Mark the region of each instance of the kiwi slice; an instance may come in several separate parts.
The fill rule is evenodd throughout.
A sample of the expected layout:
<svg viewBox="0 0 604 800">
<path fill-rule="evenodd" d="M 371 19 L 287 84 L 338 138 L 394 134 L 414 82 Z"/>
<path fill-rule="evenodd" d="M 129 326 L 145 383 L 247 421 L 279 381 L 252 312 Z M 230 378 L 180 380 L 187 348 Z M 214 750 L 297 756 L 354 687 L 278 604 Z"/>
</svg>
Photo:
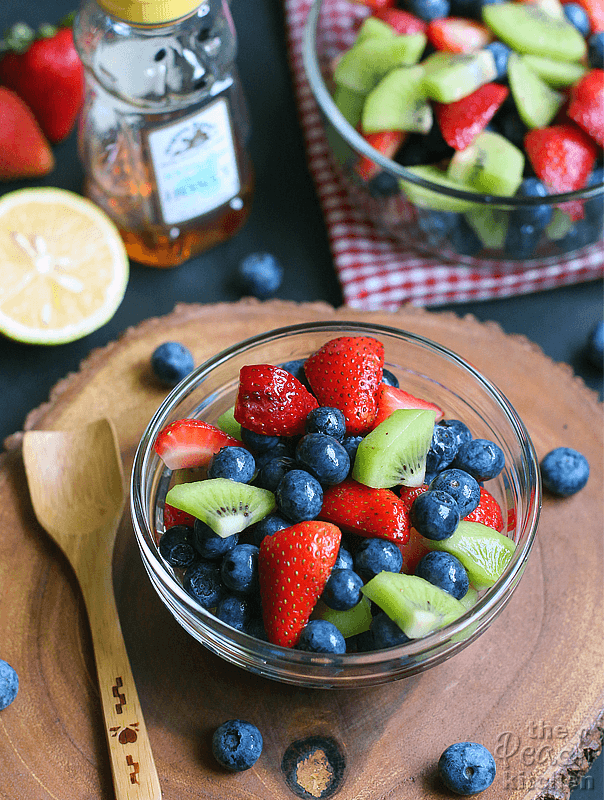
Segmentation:
<svg viewBox="0 0 604 800">
<path fill-rule="evenodd" d="M 367 93 L 377 85 L 378 81 L 392 69 L 399 66 L 412 65 L 418 61 L 424 49 L 427 40 L 424 34 L 419 33 L 410 35 L 403 35 L 391 37 L 370 37 L 355 45 L 343 54 L 334 71 L 334 80 L 337 84 L 346 86 L 354 91 L 361 93 Z"/>
<path fill-rule="evenodd" d="M 474 587 L 470 586 L 468 590 L 464 596 L 460 600 L 460 601 L 466 610 L 470 610 L 476 603 L 479 598 L 479 593 Z"/>
<path fill-rule="evenodd" d="M 392 38 L 396 35 L 396 31 L 392 26 L 375 16 L 369 16 L 364 20 L 359 29 L 354 44 L 354 46 L 365 40 L 373 37 Z"/>
<path fill-rule="evenodd" d="M 234 417 L 234 406 L 232 406 L 220 415 L 215 424 L 225 433 L 241 441 L 241 424 L 236 421 Z"/>
<path fill-rule="evenodd" d="M 556 241 L 562 239 L 572 228 L 574 224 L 570 217 L 559 208 L 554 208 L 551 222 L 548 225 L 546 229 L 546 233 L 549 239 Z"/>
<path fill-rule="evenodd" d="M 399 184 L 409 200 L 416 205 L 441 211 L 464 212 L 474 209 L 480 209 L 479 205 L 470 201 L 439 193 L 402 179 Z M 427 181 L 457 190 L 469 191 L 468 187 L 449 177 L 444 171 L 433 165 L 419 165 L 407 167 L 408 171 Z"/>
<path fill-rule="evenodd" d="M 509 213 L 507 210 L 486 208 L 473 210 L 466 213 L 466 220 L 482 242 L 486 248 L 500 249 L 504 247 L 508 227 Z"/>
<path fill-rule="evenodd" d="M 581 63 L 558 60 L 543 56 L 531 55 L 525 55 L 523 58 L 524 63 L 532 69 L 548 85 L 555 88 L 562 88 L 573 85 L 586 73 L 587 68 Z"/>
<path fill-rule="evenodd" d="M 497 72 L 494 58 L 491 52 L 487 50 L 481 50 L 474 53 L 451 53 L 439 51 L 430 55 L 422 63 L 426 71 L 424 79 L 424 90 L 427 96 L 436 101 L 443 103 L 450 103 L 467 96 L 484 84 L 492 81 L 496 78 Z"/>
<path fill-rule="evenodd" d="M 462 603 L 444 590 L 417 576 L 381 571 L 362 588 L 363 594 L 378 605 L 401 629 L 411 639 L 421 638 L 451 623 L 465 613 L 466 609 Z"/>
<path fill-rule="evenodd" d="M 355 91 L 345 86 L 336 84 L 334 89 L 333 98 L 334 102 L 342 114 L 352 127 L 356 127 L 361 119 L 362 111 L 366 95 Z"/>
<path fill-rule="evenodd" d="M 426 133 L 431 129 L 433 121 L 432 107 L 422 89 L 424 70 L 421 65 L 392 69 L 367 95 L 362 112 L 362 131 L 367 134 L 387 130 L 393 130 Z"/>
<path fill-rule="evenodd" d="M 521 150 L 500 134 L 489 131 L 482 131 L 465 150 L 455 152 L 448 166 L 447 174 L 450 179 L 477 191 L 495 195 L 514 196 L 522 180 L 525 159 Z"/>
<path fill-rule="evenodd" d="M 534 70 L 524 58 L 511 52 L 508 62 L 508 77 L 513 98 L 519 115 L 523 122 L 530 128 L 546 127 L 553 120 L 563 101 L 563 96 L 548 85 Z"/>
<path fill-rule="evenodd" d="M 470 582 L 474 588 L 478 590 L 490 587 L 498 580 L 509 563 L 515 548 L 515 544 L 511 539 L 491 528 L 479 523 L 462 520 L 451 537 L 445 540 L 437 541 L 426 540 L 426 545 L 432 550 L 443 550 L 457 557 L 466 569 Z"/>
<path fill-rule="evenodd" d="M 415 487 L 422 485 L 425 476 L 426 456 L 430 446 L 435 422 L 436 412 L 430 409 L 397 409 L 362 440 L 357 450 L 352 474 L 352 478 L 365 485 L 375 488 L 388 488 L 401 484 L 406 486 Z"/>
<path fill-rule="evenodd" d="M 166 495 L 166 502 L 176 508 L 187 512 L 206 523 L 215 533 L 224 538 L 241 531 L 260 520 L 275 509 L 276 505 L 274 494 L 268 490 L 223 478 L 216 478 L 173 486 Z"/>
<path fill-rule="evenodd" d="M 355 635 L 369 630 L 372 621 L 371 606 L 369 599 L 366 597 L 362 597 L 358 604 L 349 610 L 337 610 L 329 608 L 320 600 L 313 614 L 313 618 L 319 618 L 330 622 L 335 625 L 345 638 L 348 638 Z"/>
</svg>

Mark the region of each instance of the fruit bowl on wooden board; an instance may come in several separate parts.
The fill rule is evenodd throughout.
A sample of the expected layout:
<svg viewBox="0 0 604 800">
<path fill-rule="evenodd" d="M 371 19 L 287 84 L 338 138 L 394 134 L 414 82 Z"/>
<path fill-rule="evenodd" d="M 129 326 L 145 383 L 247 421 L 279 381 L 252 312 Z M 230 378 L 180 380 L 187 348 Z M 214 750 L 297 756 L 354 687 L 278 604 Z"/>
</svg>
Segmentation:
<svg viewBox="0 0 604 800">
<path fill-rule="evenodd" d="M 510 3 L 484 6 L 491 25 L 466 19 L 468 52 L 444 52 L 455 45 L 441 41 L 448 18 L 427 22 L 396 8 L 373 12 L 362 3 L 337 0 L 313 0 L 306 22 L 301 54 L 311 93 L 320 110 L 322 131 L 327 139 L 335 177 L 343 186 L 353 209 L 358 208 L 379 231 L 409 247 L 455 263 L 489 267 L 529 268 L 558 259 L 589 255 L 601 242 L 603 226 L 604 179 L 598 159 L 601 151 L 600 133 L 590 134 L 574 120 L 584 121 L 585 104 L 594 104 L 602 81 L 601 71 L 586 64 L 587 43 L 574 27 L 532 4 Z M 520 36 L 524 28 L 543 30 L 543 39 L 569 36 L 575 51 L 540 55 Z M 494 44 L 506 51 L 505 68 L 498 66 Z M 556 76 L 539 74 L 544 62 L 561 70 Z M 497 19 L 502 5 L 521 17 Z M 484 37 L 473 43 L 474 28 Z M 402 14 L 402 21 L 389 15 Z"/>
</svg>

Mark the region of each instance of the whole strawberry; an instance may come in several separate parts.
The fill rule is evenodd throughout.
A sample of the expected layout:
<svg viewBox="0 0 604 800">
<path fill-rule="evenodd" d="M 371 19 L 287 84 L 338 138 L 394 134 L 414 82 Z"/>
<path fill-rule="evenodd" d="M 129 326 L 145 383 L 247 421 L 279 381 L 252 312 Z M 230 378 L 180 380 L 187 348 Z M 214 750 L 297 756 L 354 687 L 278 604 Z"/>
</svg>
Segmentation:
<svg viewBox="0 0 604 800">
<path fill-rule="evenodd" d="M 14 92 L 0 86 L 0 181 L 10 181 L 22 178 L 30 178 L 44 176 L 53 169 L 55 163 L 53 154 L 48 143 L 28 106 Z"/>
<path fill-rule="evenodd" d="M 84 91 L 84 81 L 83 66 L 74 45 L 71 27 L 41 26 L 36 36 L 27 25 L 19 24 L 12 28 L 3 44 L 6 50 L 0 61 L 0 83 L 14 91 L 31 109 L 47 139 L 53 143 L 59 142 L 69 134 L 74 125 L 83 101 Z"/>
<path fill-rule="evenodd" d="M 298 523 L 264 538 L 260 546 L 258 563 L 263 622 L 270 643 L 287 647 L 294 647 L 308 621 L 312 611 L 326 584 L 337 557 L 341 540 L 341 532 L 334 524 L 312 520 Z"/>
</svg>

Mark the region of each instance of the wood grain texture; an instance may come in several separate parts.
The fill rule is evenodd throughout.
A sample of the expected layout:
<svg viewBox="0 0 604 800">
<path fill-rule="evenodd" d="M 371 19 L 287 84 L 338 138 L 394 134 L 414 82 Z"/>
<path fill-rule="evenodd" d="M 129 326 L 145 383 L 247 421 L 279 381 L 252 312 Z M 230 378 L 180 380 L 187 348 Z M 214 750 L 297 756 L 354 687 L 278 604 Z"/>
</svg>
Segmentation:
<svg viewBox="0 0 604 800">
<path fill-rule="evenodd" d="M 193 351 L 197 363 L 239 339 L 287 324 L 317 319 L 365 320 L 409 330 L 448 346 L 469 360 L 506 394 L 526 424 L 540 458 L 557 445 L 573 446 L 588 457 L 593 472 L 584 491 L 568 499 L 545 497 L 537 541 L 521 584 L 503 612 L 479 640 L 445 663 L 417 677 L 372 689 L 332 691 L 303 689 L 270 682 L 222 662 L 190 638 L 159 601 L 143 570 L 127 516 L 119 528 L 114 559 L 114 584 L 122 626 L 166 800 L 229 798 L 271 800 L 296 796 L 288 786 L 286 748 L 305 737 L 327 737 L 339 753 L 340 783 L 337 800 L 435 800 L 447 797 L 435 780 L 434 767 L 443 748 L 457 740 L 482 741 L 495 755 L 499 774 L 484 800 L 562 800 L 601 748 L 604 701 L 602 490 L 602 406 L 568 366 L 554 363 L 524 337 L 506 336 L 496 324 L 408 307 L 394 313 L 334 309 L 324 304 L 243 301 L 238 304 L 178 306 L 170 316 L 144 322 L 86 360 L 79 371 L 58 383 L 47 404 L 29 413 L 25 429 L 68 429 L 100 416 L 110 416 L 117 429 L 127 475 L 140 434 L 166 392 L 151 376 L 149 361 L 153 349 L 165 340 L 179 340 Z M 9 800 L 88 800 L 113 797 L 89 630 L 79 589 L 64 557 L 37 524 L 28 495 L 18 433 L 8 439 L 0 460 L 0 653 L 20 674 L 20 690 L 15 702 L 0 714 L 0 796 Z M 225 718 L 242 717 L 256 723 L 264 735 L 264 752 L 253 769 L 233 776 L 217 769 L 210 752 L 210 734 Z M 319 754 L 304 761 L 298 772 L 308 798 L 327 796 L 324 764 Z"/>
</svg>

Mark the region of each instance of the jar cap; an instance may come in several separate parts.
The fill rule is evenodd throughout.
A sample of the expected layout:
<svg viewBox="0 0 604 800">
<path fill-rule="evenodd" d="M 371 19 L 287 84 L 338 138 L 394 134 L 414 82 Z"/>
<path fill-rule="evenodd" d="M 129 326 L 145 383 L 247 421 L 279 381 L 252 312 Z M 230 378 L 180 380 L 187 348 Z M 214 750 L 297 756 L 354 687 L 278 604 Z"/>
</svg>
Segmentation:
<svg viewBox="0 0 604 800">
<path fill-rule="evenodd" d="M 98 4 L 107 12 L 113 16 L 124 21 L 139 24 L 153 24 L 170 22 L 183 17 L 192 12 L 201 4 L 201 0 L 97 0 Z"/>
</svg>

